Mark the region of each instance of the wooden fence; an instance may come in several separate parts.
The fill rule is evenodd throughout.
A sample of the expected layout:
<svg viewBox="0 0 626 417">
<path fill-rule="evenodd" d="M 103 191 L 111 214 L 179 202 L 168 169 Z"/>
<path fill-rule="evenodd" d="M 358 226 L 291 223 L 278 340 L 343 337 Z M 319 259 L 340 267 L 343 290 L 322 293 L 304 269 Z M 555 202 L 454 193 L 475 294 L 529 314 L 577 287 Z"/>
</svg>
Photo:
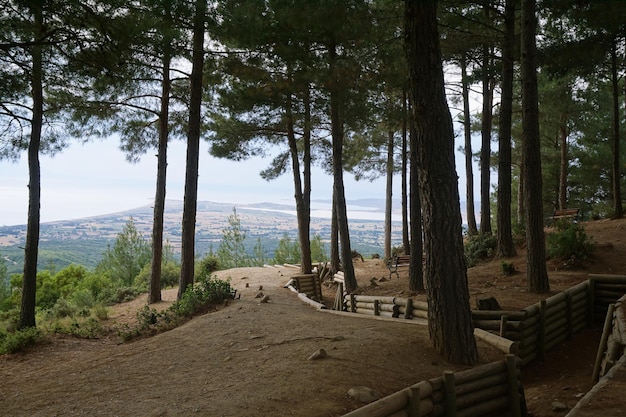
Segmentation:
<svg viewBox="0 0 626 417">
<path fill-rule="evenodd" d="M 495 362 L 456 373 L 447 371 L 440 377 L 418 383 L 344 415 L 344 417 L 455 417 L 521 416 L 526 414 L 526 404 L 520 376 L 521 361 L 513 354 L 506 356 L 504 361 Z"/>
<path fill-rule="evenodd" d="M 516 350 L 524 366 L 536 359 L 543 359 L 546 352 L 561 344 L 586 327 L 605 318 L 608 307 L 626 293 L 626 276 L 590 274 L 588 280 L 519 311 L 472 310 L 474 328 L 485 330 L 517 343 Z M 402 319 L 423 320 L 428 318 L 428 307 L 427 302 L 398 297 L 370 296 L 351 294 L 344 295 L 341 287 L 334 308 L 354 313 Z"/>
</svg>

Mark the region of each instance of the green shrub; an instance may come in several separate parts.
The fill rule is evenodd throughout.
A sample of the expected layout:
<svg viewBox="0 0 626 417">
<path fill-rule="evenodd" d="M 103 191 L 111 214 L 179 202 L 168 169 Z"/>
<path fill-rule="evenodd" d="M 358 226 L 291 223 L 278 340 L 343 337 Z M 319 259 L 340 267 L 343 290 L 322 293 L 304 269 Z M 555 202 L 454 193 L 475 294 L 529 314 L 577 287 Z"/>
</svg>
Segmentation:
<svg viewBox="0 0 626 417">
<path fill-rule="evenodd" d="M 467 265 L 469 267 L 475 266 L 479 261 L 493 257 L 497 246 L 497 241 L 496 236 L 484 234 L 467 236 L 464 245 L 464 252 Z"/>
<path fill-rule="evenodd" d="M 509 263 L 502 261 L 501 266 L 502 273 L 506 276 L 510 276 L 516 273 L 516 269 L 513 263 Z"/>
<path fill-rule="evenodd" d="M 567 260 L 574 265 L 578 265 L 585 261 L 590 256 L 593 251 L 593 245 L 587 236 L 583 228 L 580 224 L 566 221 L 558 221 L 555 225 L 557 231 L 547 234 L 546 238 L 547 248 L 547 253 L 548 257 Z"/>
<path fill-rule="evenodd" d="M 188 287 L 181 299 L 172 304 L 169 308 L 163 311 L 159 312 L 155 309 L 151 308 L 147 305 L 137 312 L 138 326 L 134 329 L 126 325 L 122 328 L 118 330 L 118 334 L 122 340 L 127 341 L 145 334 L 161 330 L 167 330 L 172 328 L 189 318 L 195 315 L 202 314 L 231 296 L 231 287 L 228 281 L 219 280 L 215 278 L 205 278 L 200 280 L 195 285 Z"/>
<path fill-rule="evenodd" d="M 196 279 L 201 280 L 210 277 L 215 271 L 219 270 L 220 266 L 219 262 L 219 258 L 213 255 L 209 254 L 203 258 L 196 264 L 195 273 Z"/>
<path fill-rule="evenodd" d="M 42 339 L 42 335 L 36 328 L 32 327 L 26 329 L 13 332 L 4 332 L 0 331 L 0 354 L 13 353 L 20 352 L 38 342 Z"/>
<path fill-rule="evenodd" d="M 108 319 L 108 309 L 103 305 L 99 303 L 95 305 L 94 305 L 92 309 L 93 314 L 97 319 L 102 321 Z"/>
</svg>

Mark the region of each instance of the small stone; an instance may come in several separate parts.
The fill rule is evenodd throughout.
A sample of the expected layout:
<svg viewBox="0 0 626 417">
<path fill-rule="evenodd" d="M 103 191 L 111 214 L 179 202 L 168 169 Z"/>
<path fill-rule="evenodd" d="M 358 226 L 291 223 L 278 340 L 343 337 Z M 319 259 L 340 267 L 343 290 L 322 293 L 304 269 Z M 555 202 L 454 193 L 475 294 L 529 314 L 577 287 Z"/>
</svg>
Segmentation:
<svg viewBox="0 0 626 417">
<path fill-rule="evenodd" d="M 260 303 L 267 303 L 269 301 L 270 297 L 268 295 L 264 295 L 259 302 Z"/>
<path fill-rule="evenodd" d="M 259 287 L 259 291 L 262 291 L 263 289 L 263 285 L 260 285 Z"/>
<path fill-rule="evenodd" d="M 247 288 L 249 288 L 249 283 L 246 283 L 245 286 Z"/>
<path fill-rule="evenodd" d="M 552 401 L 552 410 L 556 412 L 561 412 L 567 410 L 567 406 L 563 403 L 558 401 L 554 401 L 553 403 Z"/>
<path fill-rule="evenodd" d="M 364 403 L 368 404 L 377 400 L 381 398 L 381 394 L 378 392 L 368 387 L 362 386 L 358 386 L 356 387 L 350 388 L 348 392 L 348 396 Z"/>
<path fill-rule="evenodd" d="M 324 348 L 320 348 L 310 356 L 309 355 L 308 360 L 313 360 L 322 359 L 327 357 L 327 353 Z"/>
<path fill-rule="evenodd" d="M 255 297 L 256 298 L 261 298 L 265 295 L 261 292 L 260 292 L 256 294 Z"/>
</svg>

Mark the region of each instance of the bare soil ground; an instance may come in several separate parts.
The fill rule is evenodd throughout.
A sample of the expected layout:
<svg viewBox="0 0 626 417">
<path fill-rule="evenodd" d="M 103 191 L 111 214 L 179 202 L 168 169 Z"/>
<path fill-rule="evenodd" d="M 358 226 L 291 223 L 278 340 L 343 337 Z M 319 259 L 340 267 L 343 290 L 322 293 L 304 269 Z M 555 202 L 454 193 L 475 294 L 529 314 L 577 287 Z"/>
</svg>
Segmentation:
<svg viewBox="0 0 626 417">
<path fill-rule="evenodd" d="M 13 416 L 339 416 L 362 405 L 346 395 L 351 387 L 365 385 L 387 395 L 419 381 L 441 375 L 444 370 L 458 370 L 463 368 L 447 362 L 431 348 L 427 327 L 422 325 L 340 316 L 319 311 L 299 300 L 296 294 L 282 287 L 297 270 L 285 267 L 242 268 L 219 272 L 219 278 L 229 278 L 241 297 L 220 310 L 196 318 L 173 330 L 127 343 L 120 343 L 115 334 L 96 340 L 56 338 L 25 353 L 0 357 L 0 415 Z M 532 364 L 522 370 L 529 411 L 536 417 L 563 415 L 552 411 L 552 401 L 561 401 L 571 408 L 592 387 L 591 376 L 600 333 L 600 324 L 579 334 L 570 342 L 549 353 L 545 362 Z M 626 221 L 601 220 L 582 224 L 596 246 L 595 256 L 584 267 L 570 268 L 562 262 L 548 261 L 552 294 L 586 279 L 589 273 L 624 273 L 626 269 Z M 468 270 L 471 298 L 493 294 L 504 309 L 520 309 L 548 296 L 531 294 L 526 291 L 525 253 L 522 247 L 516 256 L 505 261 L 514 264 L 519 273 L 506 277 L 501 272 L 501 259 L 488 261 Z M 406 270 L 392 280 L 382 260 L 354 261 L 361 292 L 409 296 Z M 136 312 L 147 303 L 144 295 L 132 302 L 112 307 L 107 325 L 113 327 L 136 321 Z M 502 360 L 504 354 L 479 341 L 480 363 Z M 163 291 L 164 301 L 156 307 L 165 308 L 176 298 L 176 288 Z M 328 305 L 332 305 L 336 288 L 325 283 L 324 295 Z M 309 356 L 322 347 L 329 354 L 324 359 L 308 360 Z M 259 303 L 259 292 L 270 296 L 269 303 Z"/>
</svg>

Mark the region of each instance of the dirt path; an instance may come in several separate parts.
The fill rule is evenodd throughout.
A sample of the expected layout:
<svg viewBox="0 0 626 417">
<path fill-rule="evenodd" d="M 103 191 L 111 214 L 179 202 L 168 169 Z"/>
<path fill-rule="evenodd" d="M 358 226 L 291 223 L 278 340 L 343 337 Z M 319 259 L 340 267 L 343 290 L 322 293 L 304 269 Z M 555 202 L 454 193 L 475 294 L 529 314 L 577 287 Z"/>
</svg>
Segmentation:
<svg viewBox="0 0 626 417">
<path fill-rule="evenodd" d="M 244 268 L 220 272 L 221 279 L 229 278 L 241 297 L 219 311 L 196 318 L 176 329 L 148 338 L 124 344 L 103 340 L 58 339 L 25 354 L 0 357 L 0 414 L 10 416 L 305 416 L 339 416 L 362 405 L 347 397 L 350 387 L 365 385 L 387 395 L 418 381 L 441 375 L 444 370 L 456 370 L 460 368 L 446 362 L 432 350 L 426 326 L 341 316 L 320 312 L 299 300 L 296 294 L 282 287 L 296 270 L 284 268 Z M 593 330 L 577 336 L 573 343 L 549 354 L 545 363 L 524 368 L 523 375 L 529 408 L 534 417 L 552 416 L 551 403 L 558 399 L 571 407 L 590 386 L 590 370 L 597 345 Z M 594 223 L 597 243 L 602 245 L 601 253 L 584 270 L 549 270 L 554 291 L 584 279 L 589 272 L 615 273 L 626 270 L 626 222 Z M 492 294 L 507 308 L 529 305 L 541 297 L 526 293 L 523 272 L 512 277 L 501 276 L 499 259 L 469 270 L 472 296 Z M 387 281 L 388 273 L 381 260 L 355 261 L 355 269 L 362 292 L 408 296 L 405 277 Z M 145 304 L 145 297 L 114 308 L 111 313 L 111 322 L 122 323 L 134 320 L 136 310 Z M 480 348 L 482 363 L 502 359 L 503 354 L 481 343 Z M 318 360 L 307 360 L 319 348 L 324 348 L 329 356 Z M 166 290 L 162 308 L 176 297 L 176 290 Z M 270 296 L 270 302 L 261 304 L 256 296 L 259 291 Z M 524 254 L 511 260 L 522 272 Z M 332 301 L 334 289 L 325 287 L 325 296 Z"/>
</svg>

